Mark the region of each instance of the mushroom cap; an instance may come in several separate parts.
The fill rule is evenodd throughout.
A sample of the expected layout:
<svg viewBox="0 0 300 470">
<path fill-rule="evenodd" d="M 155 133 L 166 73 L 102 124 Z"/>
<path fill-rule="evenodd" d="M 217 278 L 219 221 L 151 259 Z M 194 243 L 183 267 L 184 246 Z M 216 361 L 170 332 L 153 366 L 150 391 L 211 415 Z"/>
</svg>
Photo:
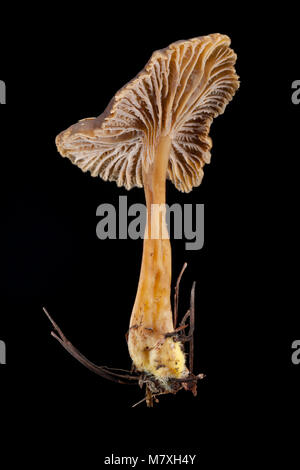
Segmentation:
<svg viewBox="0 0 300 470">
<path fill-rule="evenodd" d="M 219 33 L 176 42 L 164 49 L 155 51 L 142 71 L 133 79 L 117 92 L 103 113 L 96 118 L 83 119 L 58 135 L 55 143 L 62 156 L 67 157 L 84 171 L 90 171 L 92 176 L 100 176 L 105 180 L 116 181 L 118 186 L 125 186 L 128 190 L 135 186 L 143 187 L 142 167 L 148 168 L 153 159 L 156 144 L 160 136 L 170 135 L 171 139 L 171 147 L 167 171 L 167 176 L 181 192 L 189 192 L 202 181 L 204 164 L 210 162 L 212 142 L 209 132 L 213 118 L 224 112 L 226 106 L 240 85 L 235 70 L 236 55 L 230 47 L 230 38 Z"/>
</svg>

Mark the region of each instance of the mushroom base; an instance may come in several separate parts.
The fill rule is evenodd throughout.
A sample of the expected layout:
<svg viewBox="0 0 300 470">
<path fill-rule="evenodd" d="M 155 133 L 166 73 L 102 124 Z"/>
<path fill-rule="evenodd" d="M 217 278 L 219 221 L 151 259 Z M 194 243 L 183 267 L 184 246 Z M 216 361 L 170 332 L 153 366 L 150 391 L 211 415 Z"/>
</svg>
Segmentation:
<svg viewBox="0 0 300 470">
<path fill-rule="evenodd" d="M 141 327 L 130 330 L 128 343 L 130 356 L 137 371 L 153 375 L 156 379 L 160 380 L 164 383 L 167 378 L 182 378 L 188 375 L 188 370 L 185 365 L 185 356 L 182 344 L 174 338 L 166 337 L 161 334 L 156 336 L 154 332 Z"/>
</svg>

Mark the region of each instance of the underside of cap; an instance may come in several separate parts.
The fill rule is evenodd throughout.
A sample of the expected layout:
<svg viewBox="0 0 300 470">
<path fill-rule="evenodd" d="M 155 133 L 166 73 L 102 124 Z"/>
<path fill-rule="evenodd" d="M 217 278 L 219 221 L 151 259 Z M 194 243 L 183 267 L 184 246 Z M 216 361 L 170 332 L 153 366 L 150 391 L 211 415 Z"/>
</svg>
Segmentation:
<svg viewBox="0 0 300 470">
<path fill-rule="evenodd" d="M 236 55 L 230 47 L 230 40 L 227 36 L 219 34 L 211 35 L 173 43 L 167 48 L 154 52 L 143 70 L 132 80 L 117 92 L 104 112 L 99 117 L 83 119 L 57 136 L 56 141 L 57 147 L 62 156 L 66 156 L 84 171 L 90 171 L 93 176 L 100 176 L 105 180 L 116 181 L 118 185 L 130 189 L 135 186 L 143 187 L 142 167 L 147 168 L 152 162 L 156 144 L 161 136 L 169 135 L 172 142 L 167 172 L 167 176 L 180 191 L 187 192 L 202 182 L 204 164 L 210 162 L 210 152 L 212 145 L 209 132 L 213 118 L 224 112 L 226 106 L 240 85 L 234 67 L 236 60 Z"/>
</svg>

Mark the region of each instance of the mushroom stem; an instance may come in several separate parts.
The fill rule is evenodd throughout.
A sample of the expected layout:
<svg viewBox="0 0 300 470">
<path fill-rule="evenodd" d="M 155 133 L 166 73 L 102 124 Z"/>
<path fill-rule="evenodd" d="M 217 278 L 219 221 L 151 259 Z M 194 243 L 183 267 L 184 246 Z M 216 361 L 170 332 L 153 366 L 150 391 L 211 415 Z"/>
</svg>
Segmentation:
<svg viewBox="0 0 300 470">
<path fill-rule="evenodd" d="M 172 321 L 170 297 L 171 275 L 171 248 L 165 218 L 165 203 L 166 171 L 170 148 L 170 138 L 164 137 L 159 140 L 153 160 L 153 162 L 147 170 L 143 169 L 143 179 L 147 210 L 147 221 L 145 232 L 141 270 L 137 294 L 130 326 L 138 320 L 141 321 L 140 308 L 143 312 L 143 321 L 144 327 L 159 329 L 164 333 L 172 331 L 173 325 Z M 157 313 L 164 313 L 165 317 L 163 320 L 161 316 L 158 317 Z"/>
<path fill-rule="evenodd" d="M 181 345 L 171 337 L 164 337 L 174 329 L 170 297 L 171 291 L 171 249 L 165 217 L 166 209 L 165 203 L 166 181 L 166 175 L 171 143 L 170 136 L 162 136 L 158 141 L 154 151 L 153 159 L 147 168 L 143 167 L 143 180 L 147 209 L 147 221 L 144 241 L 142 262 L 137 293 L 131 317 L 128 341 L 129 351 L 135 367 L 139 370 L 153 375 L 157 378 L 182 377 L 188 372 L 185 366 L 184 356 Z"/>
</svg>

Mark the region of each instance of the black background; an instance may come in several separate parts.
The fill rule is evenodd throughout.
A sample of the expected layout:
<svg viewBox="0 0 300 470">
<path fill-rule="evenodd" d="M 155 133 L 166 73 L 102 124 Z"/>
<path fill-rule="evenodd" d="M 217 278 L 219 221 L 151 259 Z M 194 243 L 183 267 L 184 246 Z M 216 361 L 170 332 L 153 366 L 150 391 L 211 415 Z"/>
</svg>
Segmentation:
<svg viewBox="0 0 300 470">
<path fill-rule="evenodd" d="M 297 447 L 297 434 L 293 428 L 298 416 L 300 367 L 291 363 L 291 344 L 299 335 L 298 306 L 295 302 L 297 287 L 297 212 L 299 107 L 291 103 L 291 82 L 299 78 L 298 28 L 292 6 L 263 13 L 258 6 L 207 10 L 190 4 L 185 11 L 170 6 L 164 11 L 126 5 L 109 8 L 86 5 L 63 17 L 61 10 L 26 12 L 19 11 L 20 27 L 14 20 L 3 36 L 4 47 L 0 77 L 7 85 L 7 105 L 0 107 L 1 133 L 1 174 L 2 262 L 0 338 L 7 344 L 7 366 L 0 366 L 3 441 L 15 444 L 25 461 L 38 464 L 37 449 L 43 448 L 46 458 L 54 460 L 58 448 L 69 459 L 84 457 L 86 467 L 101 466 L 105 455 L 146 455 L 150 453 L 197 453 L 197 465 L 217 462 L 241 466 L 247 460 L 267 462 L 273 457 L 292 460 Z M 117 205 L 119 195 L 128 195 L 128 204 L 144 201 L 141 189 L 126 190 L 83 173 L 57 153 L 54 140 L 58 133 L 80 119 L 100 114 L 116 91 L 141 70 L 153 51 L 178 40 L 214 32 L 227 33 L 238 56 L 237 72 L 241 80 L 240 89 L 224 113 L 212 125 L 212 163 L 206 167 L 203 183 L 190 194 L 181 194 L 168 182 L 167 189 L 168 203 L 205 203 L 205 245 L 200 251 L 185 251 L 184 241 L 173 240 L 173 281 L 186 260 L 188 267 L 181 284 L 180 312 L 186 312 L 192 281 L 197 280 L 195 369 L 208 375 L 199 385 L 197 398 L 186 392 L 162 398 L 154 409 L 147 409 L 144 404 L 132 409 L 131 405 L 143 398 L 143 392 L 137 388 L 113 384 L 94 375 L 71 358 L 50 336 L 50 325 L 41 308 L 46 306 L 65 333 L 84 354 L 96 363 L 117 367 L 130 367 L 125 337 L 138 281 L 143 241 L 119 240 L 100 241 L 96 236 L 96 207 L 104 201 Z M 10 453 L 11 462 L 18 458 L 18 453 Z"/>
</svg>

